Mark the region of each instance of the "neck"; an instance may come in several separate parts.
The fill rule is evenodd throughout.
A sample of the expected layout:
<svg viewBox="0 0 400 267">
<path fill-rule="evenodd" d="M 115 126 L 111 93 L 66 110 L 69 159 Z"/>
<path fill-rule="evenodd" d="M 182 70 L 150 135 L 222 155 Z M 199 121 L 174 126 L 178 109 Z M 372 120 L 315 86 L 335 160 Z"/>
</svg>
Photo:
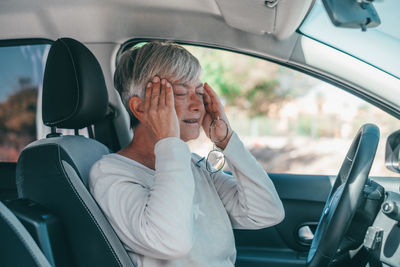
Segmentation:
<svg viewBox="0 0 400 267">
<path fill-rule="evenodd" d="M 145 128 L 141 123 L 136 127 L 133 139 L 129 145 L 118 152 L 117 153 L 124 156 L 134 160 L 153 170 L 155 169 L 155 162 L 154 147 L 155 145 L 150 138 L 148 133 Z"/>
</svg>

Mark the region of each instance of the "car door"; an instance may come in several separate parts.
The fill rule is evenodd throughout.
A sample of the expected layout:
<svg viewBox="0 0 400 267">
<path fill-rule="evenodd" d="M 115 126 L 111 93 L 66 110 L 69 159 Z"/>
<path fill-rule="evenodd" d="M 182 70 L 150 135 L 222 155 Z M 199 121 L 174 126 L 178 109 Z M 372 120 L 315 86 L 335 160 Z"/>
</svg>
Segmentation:
<svg viewBox="0 0 400 267">
<path fill-rule="evenodd" d="M 400 185 L 398 175 L 386 169 L 384 162 L 385 145 L 387 136 L 399 127 L 398 119 L 357 97 L 334 86 L 303 73 L 268 61 L 226 51 L 188 46 L 189 50 L 198 57 L 204 69 L 203 80 L 208 82 L 219 94 L 225 105 L 225 110 L 232 126 L 246 146 L 268 173 L 274 183 L 285 209 L 285 219 L 276 226 L 260 230 L 235 230 L 237 253 L 236 266 L 304 266 L 312 239 L 326 201 L 337 174 L 353 139 L 361 126 L 366 123 L 374 123 L 380 128 L 381 138 L 375 161 L 370 174 L 377 181 L 389 189 Z M 201 155 L 206 155 L 212 144 L 207 147 L 207 139 L 203 134 L 198 141 L 190 144 L 192 150 Z"/>
<path fill-rule="evenodd" d="M 306 175 L 284 174 L 269 174 L 274 183 L 283 203 L 285 211 L 285 219 L 279 224 L 273 227 L 260 230 L 234 230 L 237 250 L 237 257 L 236 266 L 304 266 L 307 256 L 313 233 L 316 228 L 331 187 L 334 177 L 326 175 Z"/>
</svg>

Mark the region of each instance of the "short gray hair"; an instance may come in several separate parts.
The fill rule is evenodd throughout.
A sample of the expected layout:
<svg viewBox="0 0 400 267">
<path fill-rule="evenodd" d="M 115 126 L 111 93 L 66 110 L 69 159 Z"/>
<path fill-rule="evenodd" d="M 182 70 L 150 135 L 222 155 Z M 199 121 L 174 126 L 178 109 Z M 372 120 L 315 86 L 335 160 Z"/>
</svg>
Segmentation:
<svg viewBox="0 0 400 267">
<path fill-rule="evenodd" d="M 129 98 L 136 96 L 144 99 L 145 93 L 145 86 L 156 75 L 161 78 L 172 79 L 181 83 L 189 83 L 194 81 L 200 77 L 202 70 L 199 61 L 182 46 L 169 42 L 162 42 L 154 41 L 148 43 L 141 47 L 125 51 L 120 57 L 114 76 L 114 85 L 121 97 L 122 102 L 129 114 L 131 119 L 131 127 L 135 127 L 139 122 L 131 112 L 129 106 Z"/>
</svg>

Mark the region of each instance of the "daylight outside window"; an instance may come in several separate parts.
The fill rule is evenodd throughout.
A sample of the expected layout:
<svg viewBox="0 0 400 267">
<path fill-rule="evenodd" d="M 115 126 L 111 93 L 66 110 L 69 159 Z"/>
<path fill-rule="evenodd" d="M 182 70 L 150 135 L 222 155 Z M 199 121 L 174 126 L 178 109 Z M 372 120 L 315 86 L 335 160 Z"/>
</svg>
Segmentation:
<svg viewBox="0 0 400 267">
<path fill-rule="evenodd" d="M 268 61 L 244 55 L 221 50 L 190 46 L 185 47 L 198 58 L 204 69 L 202 81 L 207 82 L 217 91 L 221 98 L 232 127 L 239 135 L 247 147 L 267 171 L 273 173 L 316 174 L 336 175 L 344 157 L 358 129 L 365 123 L 374 123 L 380 128 L 381 138 L 375 161 L 371 171 L 371 176 L 393 176 L 397 175 L 385 168 L 384 159 L 386 137 L 398 127 L 397 119 L 368 103 L 336 87 L 305 74 Z M 189 143 L 191 150 L 205 157 L 212 146 L 203 132 L 200 138 Z"/>
<path fill-rule="evenodd" d="M 37 124 L 42 124 L 41 117 L 36 116 L 38 110 L 37 103 L 38 95 L 42 84 L 44 67 L 50 45 L 44 44 L 38 45 L 24 45 L 4 47 L 0 47 L 0 85 L 0 161 L 6 161 L 13 162 L 17 161 L 20 151 L 29 143 L 37 139 Z"/>
</svg>

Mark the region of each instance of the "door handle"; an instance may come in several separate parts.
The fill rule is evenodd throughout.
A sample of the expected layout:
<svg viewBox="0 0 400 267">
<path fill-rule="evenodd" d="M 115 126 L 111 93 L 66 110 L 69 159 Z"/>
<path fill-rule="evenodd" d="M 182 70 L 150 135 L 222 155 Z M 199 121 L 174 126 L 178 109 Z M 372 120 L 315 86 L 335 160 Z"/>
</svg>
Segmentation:
<svg viewBox="0 0 400 267">
<path fill-rule="evenodd" d="M 301 243 L 305 245 L 309 245 L 311 244 L 314 237 L 314 232 L 317 226 L 317 223 L 306 223 L 308 224 L 304 224 L 299 227 L 297 233 L 298 239 L 300 242 Z"/>
</svg>

